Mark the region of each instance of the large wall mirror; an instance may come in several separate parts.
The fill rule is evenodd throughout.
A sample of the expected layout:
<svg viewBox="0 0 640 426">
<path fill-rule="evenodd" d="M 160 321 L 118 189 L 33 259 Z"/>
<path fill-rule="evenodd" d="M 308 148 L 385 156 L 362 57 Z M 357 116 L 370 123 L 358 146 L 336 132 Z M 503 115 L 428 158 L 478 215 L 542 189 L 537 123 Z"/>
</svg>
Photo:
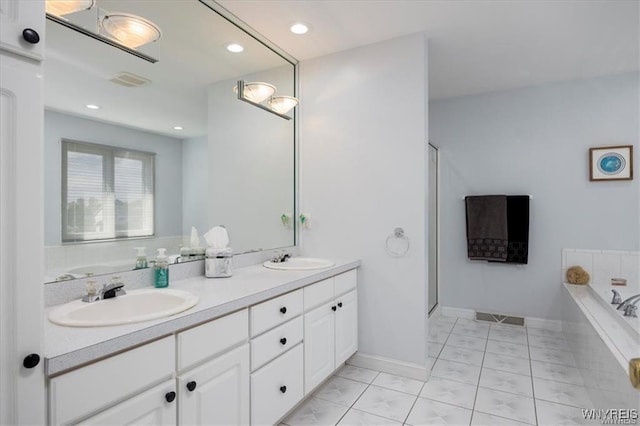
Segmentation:
<svg viewBox="0 0 640 426">
<path fill-rule="evenodd" d="M 172 261 L 187 261 L 183 247 L 193 246 L 192 229 L 196 228 L 200 247 L 207 246 L 202 235 L 213 226 L 225 225 L 234 253 L 287 247 L 295 245 L 295 119 L 288 120 L 238 100 L 233 90 L 239 79 L 248 82 L 267 82 L 275 87 L 278 95 L 295 96 L 295 60 L 273 50 L 220 14 L 220 7 L 209 0 L 152 1 L 140 0 L 96 0 L 92 8 L 47 20 L 45 75 L 45 240 L 46 282 L 135 269 L 138 247 L 144 247 L 149 260 L 155 258 L 156 248 L 165 247 Z M 118 13 L 136 15 L 154 23 L 161 31 L 160 39 L 128 52 L 100 40 L 103 17 Z M 244 47 L 239 54 L 226 49 L 231 43 Z M 114 35 L 104 34 L 107 41 Z"/>
</svg>

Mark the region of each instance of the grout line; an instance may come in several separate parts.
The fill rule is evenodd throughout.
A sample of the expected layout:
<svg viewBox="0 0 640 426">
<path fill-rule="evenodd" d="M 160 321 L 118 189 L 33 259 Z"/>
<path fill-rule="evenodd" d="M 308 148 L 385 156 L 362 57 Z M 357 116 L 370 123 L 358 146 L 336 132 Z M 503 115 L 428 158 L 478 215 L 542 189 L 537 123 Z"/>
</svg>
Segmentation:
<svg viewBox="0 0 640 426">
<path fill-rule="evenodd" d="M 480 386 L 479 386 L 482 375 L 482 371 L 484 367 L 484 363 L 486 355 L 486 344 L 485 346 L 485 350 L 484 350 L 482 362 L 480 366 L 480 372 L 476 386 L 476 390 L 472 407 L 472 414 L 470 420 L 470 426 L 473 419 L 473 417 L 476 411 L 475 408 L 479 391 Z"/>
<path fill-rule="evenodd" d="M 535 395 L 534 379 L 533 374 L 531 355 L 531 351 L 529 343 L 529 334 L 527 329 L 525 326 L 525 331 L 527 339 L 527 346 L 529 353 L 529 364 L 531 376 L 532 396 L 533 400 L 534 412 L 535 420 L 535 424 L 538 425 L 538 417 L 536 400 Z"/>
</svg>

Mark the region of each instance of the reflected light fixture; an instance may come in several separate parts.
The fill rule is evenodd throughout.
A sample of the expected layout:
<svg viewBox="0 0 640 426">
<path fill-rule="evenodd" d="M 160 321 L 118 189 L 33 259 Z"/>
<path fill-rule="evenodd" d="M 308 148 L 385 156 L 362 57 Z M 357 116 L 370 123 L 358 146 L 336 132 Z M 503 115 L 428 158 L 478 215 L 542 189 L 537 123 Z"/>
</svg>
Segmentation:
<svg viewBox="0 0 640 426">
<path fill-rule="evenodd" d="M 173 126 L 173 129 L 176 130 L 183 130 L 183 127 L 181 126 Z"/>
<path fill-rule="evenodd" d="M 292 33 L 300 35 L 305 34 L 307 33 L 309 29 L 308 25 L 301 22 L 299 22 L 292 25 L 291 24 L 290 30 Z"/>
<path fill-rule="evenodd" d="M 45 9 L 46 7 L 46 13 L 60 17 L 61 16 L 85 10 L 91 9 L 95 4 L 95 0 L 46 0 Z"/>
<path fill-rule="evenodd" d="M 287 96 L 279 96 L 277 97 L 272 97 L 268 100 L 268 104 L 272 109 L 280 114 L 285 114 L 298 105 L 298 101 L 295 97 Z"/>
<path fill-rule="evenodd" d="M 244 87 L 243 94 L 244 98 L 254 103 L 259 104 L 264 101 L 275 93 L 276 88 L 272 85 L 267 83 L 261 82 L 251 82 L 249 83 L 244 83 Z M 234 88 L 234 93 L 238 93 L 238 87 L 237 84 Z"/>
<path fill-rule="evenodd" d="M 116 12 L 117 13 L 109 13 L 102 18 L 100 25 L 107 33 L 124 46 L 134 49 L 149 43 L 157 41 L 161 36 L 160 28 L 152 22 L 136 15 Z"/>
<path fill-rule="evenodd" d="M 239 53 L 243 51 L 244 50 L 243 46 L 240 45 L 236 43 L 234 43 L 227 45 L 227 47 L 226 47 L 229 52 L 235 53 Z"/>
<path fill-rule="evenodd" d="M 88 104 L 87 103 L 86 108 L 94 110 L 100 109 L 100 106 L 93 104 Z"/>
</svg>

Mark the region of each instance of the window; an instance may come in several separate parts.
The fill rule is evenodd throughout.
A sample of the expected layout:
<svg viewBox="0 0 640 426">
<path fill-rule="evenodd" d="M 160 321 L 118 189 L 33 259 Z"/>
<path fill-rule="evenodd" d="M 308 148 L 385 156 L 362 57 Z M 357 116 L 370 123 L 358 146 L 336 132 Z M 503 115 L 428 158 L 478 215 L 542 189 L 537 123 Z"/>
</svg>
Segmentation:
<svg viewBox="0 0 640 426">
<path fill-rule="evenodd" d="M 62 140 L 62 242 L 76 242 L 149 236 L 154 235 L 154 164 L 155 154 L 81 142 Z"/>
</svg>

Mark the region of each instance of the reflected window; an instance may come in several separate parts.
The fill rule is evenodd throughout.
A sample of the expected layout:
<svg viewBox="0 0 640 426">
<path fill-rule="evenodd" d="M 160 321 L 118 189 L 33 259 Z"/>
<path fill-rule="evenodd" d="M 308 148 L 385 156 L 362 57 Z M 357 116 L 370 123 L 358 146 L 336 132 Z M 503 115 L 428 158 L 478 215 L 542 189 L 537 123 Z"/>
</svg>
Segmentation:
<svg viewBox="0 0 640 426">
<path fill-rule="evenodd" d="M 150 236 L 154 235 L 154 166 L 155 154 L 75 141 L 62 140 L 62 242 L 77 242 Z"/>
</svg>

